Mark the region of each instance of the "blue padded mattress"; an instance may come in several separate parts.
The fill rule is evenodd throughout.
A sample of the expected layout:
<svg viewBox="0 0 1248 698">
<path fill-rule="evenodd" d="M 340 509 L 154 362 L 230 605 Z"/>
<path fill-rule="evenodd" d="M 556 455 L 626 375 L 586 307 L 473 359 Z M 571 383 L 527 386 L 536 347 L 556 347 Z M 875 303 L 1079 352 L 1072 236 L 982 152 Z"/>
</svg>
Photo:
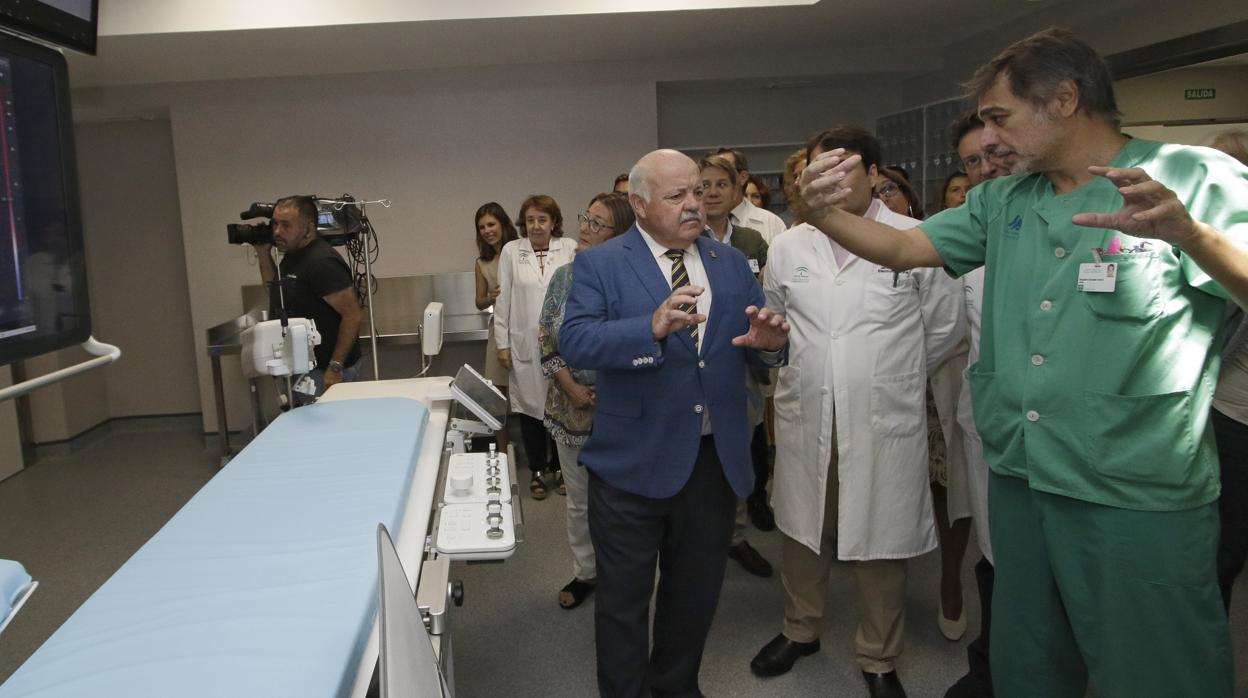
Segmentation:
<svg viewBox="0 0 1248 698">
<path fill-rule="evenodd" d="M 0 689 L 0 697 L 109 696 L 297 696 L 304 698 L 347 695 L 376 615 L 376 527 L 379 522 L 394 530 L 400 523 L 429 411 L 418 401 L 400 398 L 381 398 L 316 404 L 280 416 L 215 477 L 64 623 Z"/>
</svg>

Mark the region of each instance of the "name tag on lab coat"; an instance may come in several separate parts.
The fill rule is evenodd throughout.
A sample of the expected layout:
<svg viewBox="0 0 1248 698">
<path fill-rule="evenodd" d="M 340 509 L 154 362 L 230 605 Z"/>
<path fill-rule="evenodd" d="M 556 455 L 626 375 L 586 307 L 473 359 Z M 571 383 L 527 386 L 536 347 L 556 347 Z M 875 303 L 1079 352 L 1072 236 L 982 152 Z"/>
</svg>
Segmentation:
<svg viewBox="0 0 1248 698">
<path fill-rule="evenodd" d="M 1083 292 L 1113 292 L 1116 286 L 1117 272 L 1117 263 L 1082 263 L 1079 267 L 1077 290 Z"/>
</svg>

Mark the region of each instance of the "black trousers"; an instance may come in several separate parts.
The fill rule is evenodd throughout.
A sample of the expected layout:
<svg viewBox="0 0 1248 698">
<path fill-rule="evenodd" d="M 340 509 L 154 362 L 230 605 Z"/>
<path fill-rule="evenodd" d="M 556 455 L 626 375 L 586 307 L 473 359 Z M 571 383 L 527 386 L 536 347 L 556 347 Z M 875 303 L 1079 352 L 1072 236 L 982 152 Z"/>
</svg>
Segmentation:
<svg viewBox="0 0 1248 698">
<path fill-rule="evenodd" d="M 733 525 L 737 497 L 725 478 L 711 436 L 703 438 L 690 480 L 675 496 L 664 499 L 647 498 L 611 486 L 591 472 L 589 487 L 589 524 L 597 561 L 597 589 L 595 605 L 595 632 L 597 647 L 597 673 L 600 694 L 607 698 L 648 698 L 652 696 L 697 696 L 701 657 L 720 594 Z M 650 645 L 649 604 L 654 586 L 656 562 L 660 571 L 653 629 L 653 649 Z"/>
<path fill-rule="evenodd" d="M 750 496 L 751 499 L 759 499 L 766 503 L 766 488 L 770 476 L 769 447 L 765 425 L 760 422 L 753 433 L 750 447 L 755 479 L 754 489 Z"/>
<path fill-rule="evenodd" d="M 1216 559 L 1218 580 L 1225 607 L 1229 610 L 1234 583 L 1244 566 L 1248 553 L 1248 427 L 1213 408 L 1212 417 L 1220 464 L 1221 494 L 1218 505 L 1220 520 L 1220 536 Z"/>
<path fill-rule="evenodd" d="M 996 570 L 986 558 L 982 557 L 974 567 L 981 607 L 981 627 L 979 636 L 968 646 L 968 661 L 971 675 L 977 678 L 986 691 L 980 695 L 993 696 L 992 690 L 989 649 L 991 625 L 993 585 Z"/>
<path fill-rule="evenodd" d="M 542 471 L 550 473 L 560 469 L 557 451 L 553 440 L 547 432 L 542 421 L 527 415 L 518 413 L 514 415 L 519 418 L 524 451 L 530 470 L 534 472 Z M 548 452 L 550 456 L 548 461 Z"/>
</svg>

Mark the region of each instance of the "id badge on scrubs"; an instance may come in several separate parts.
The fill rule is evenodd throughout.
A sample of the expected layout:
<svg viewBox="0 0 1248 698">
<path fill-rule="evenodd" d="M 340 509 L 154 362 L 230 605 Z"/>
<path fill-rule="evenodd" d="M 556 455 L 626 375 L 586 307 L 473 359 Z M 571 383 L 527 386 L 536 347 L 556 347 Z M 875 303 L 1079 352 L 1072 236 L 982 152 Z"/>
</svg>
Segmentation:
<svg viewBox="0 0 1248 698">
<path fill-rule="evenodd" d="M 750 258 L 748 261 L 751 271 L 756 275 L 760 273 L 760 266 L 758 260 L 754 258 Z"/>
<path fill-rule="evenodd" d="M 1117 276 L 1117 263 L 1084 263 L 1079 265 L 1079 270 L 1077 290 L 1083 292 L 1095 292 L 1107 293 L 1115 291 Z"/>
</svg>

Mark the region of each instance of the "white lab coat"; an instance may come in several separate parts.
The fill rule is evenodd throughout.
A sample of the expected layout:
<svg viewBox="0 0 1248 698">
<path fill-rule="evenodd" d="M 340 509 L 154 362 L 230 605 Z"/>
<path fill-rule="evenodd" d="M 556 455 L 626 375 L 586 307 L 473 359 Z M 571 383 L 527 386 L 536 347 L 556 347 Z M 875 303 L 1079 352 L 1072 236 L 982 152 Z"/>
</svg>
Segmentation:
<svg viewBox="0 0 1248 698">
<path fill-rule="evenodd" d="M 839 485 L 837 555 L 842 560 L 899 559 L 930 552 L 937 544 L 928 475 L 925 394 L 928 366 L 943 362 L 963 337 L 961 285 L 937 268 L 898 273 L 854 256 L 838 270 L 828 238 L 810 225 L 790 228 L 771 246 L 764 285 L 768 308 L 786 315 L 790 325 L 788 366 L 780 369 L 775 397 L 776 457 L 772 502 L 780 530 L 817 553 L 827 504 L 824 500 L 835 414 Z M 913 228 L 919 221 L 895 214 L 875 200 L 865 217 L 899 228 Z"/>
<path fill-rule="evenodd" d="M 499 259 L 499 295 L 495 303 L 494 324 L 497 349 L 510 349 L 512 365 L 509 375 L 509 397 L 512 410 L 538 419 L 543 419 L 548 382 L 541 372 L 538 333 L 540 315 L 548 283 L 557 267 L 571 262 L 575 252 L 576 242 L 567 238 L 551 238 L 543 270 L 535 256 L 531 242 L 525 237 L 504 244 Z"/>
<path fill-rule="evenodd" d="M 929 380 L 946 448 L 946 458 L 947 489 L 946 506 L 948 520 L 952 522 L 972 516 L 964 432 L 958 420 L 958 405 L 962 392 L 968 356 L 968 344 L 965 337 L 945 361 L 935 368 L 929 368 Z"/>
<path fill-rule="evenodd" d="M 961 390 L 957 407 L 957 418 L 962 431 L 966 461 L 969 507 L 974 524 L 977 540 L 982 553 L 992 564 L 993 558 L 989 534 L 988 505 L 987 489 L 989 467 L 983 457 L 983 447 L 974 422 L 969 381 L 964 370 Z M 967 361 L 968 365 L 974 365 L 979 357 L 981 323 L 983 302 L 984 268 L 980 267 L 962 276 L 965 304 L 965 314 L 968 331 L 969 352 Z"/>
</svg>

